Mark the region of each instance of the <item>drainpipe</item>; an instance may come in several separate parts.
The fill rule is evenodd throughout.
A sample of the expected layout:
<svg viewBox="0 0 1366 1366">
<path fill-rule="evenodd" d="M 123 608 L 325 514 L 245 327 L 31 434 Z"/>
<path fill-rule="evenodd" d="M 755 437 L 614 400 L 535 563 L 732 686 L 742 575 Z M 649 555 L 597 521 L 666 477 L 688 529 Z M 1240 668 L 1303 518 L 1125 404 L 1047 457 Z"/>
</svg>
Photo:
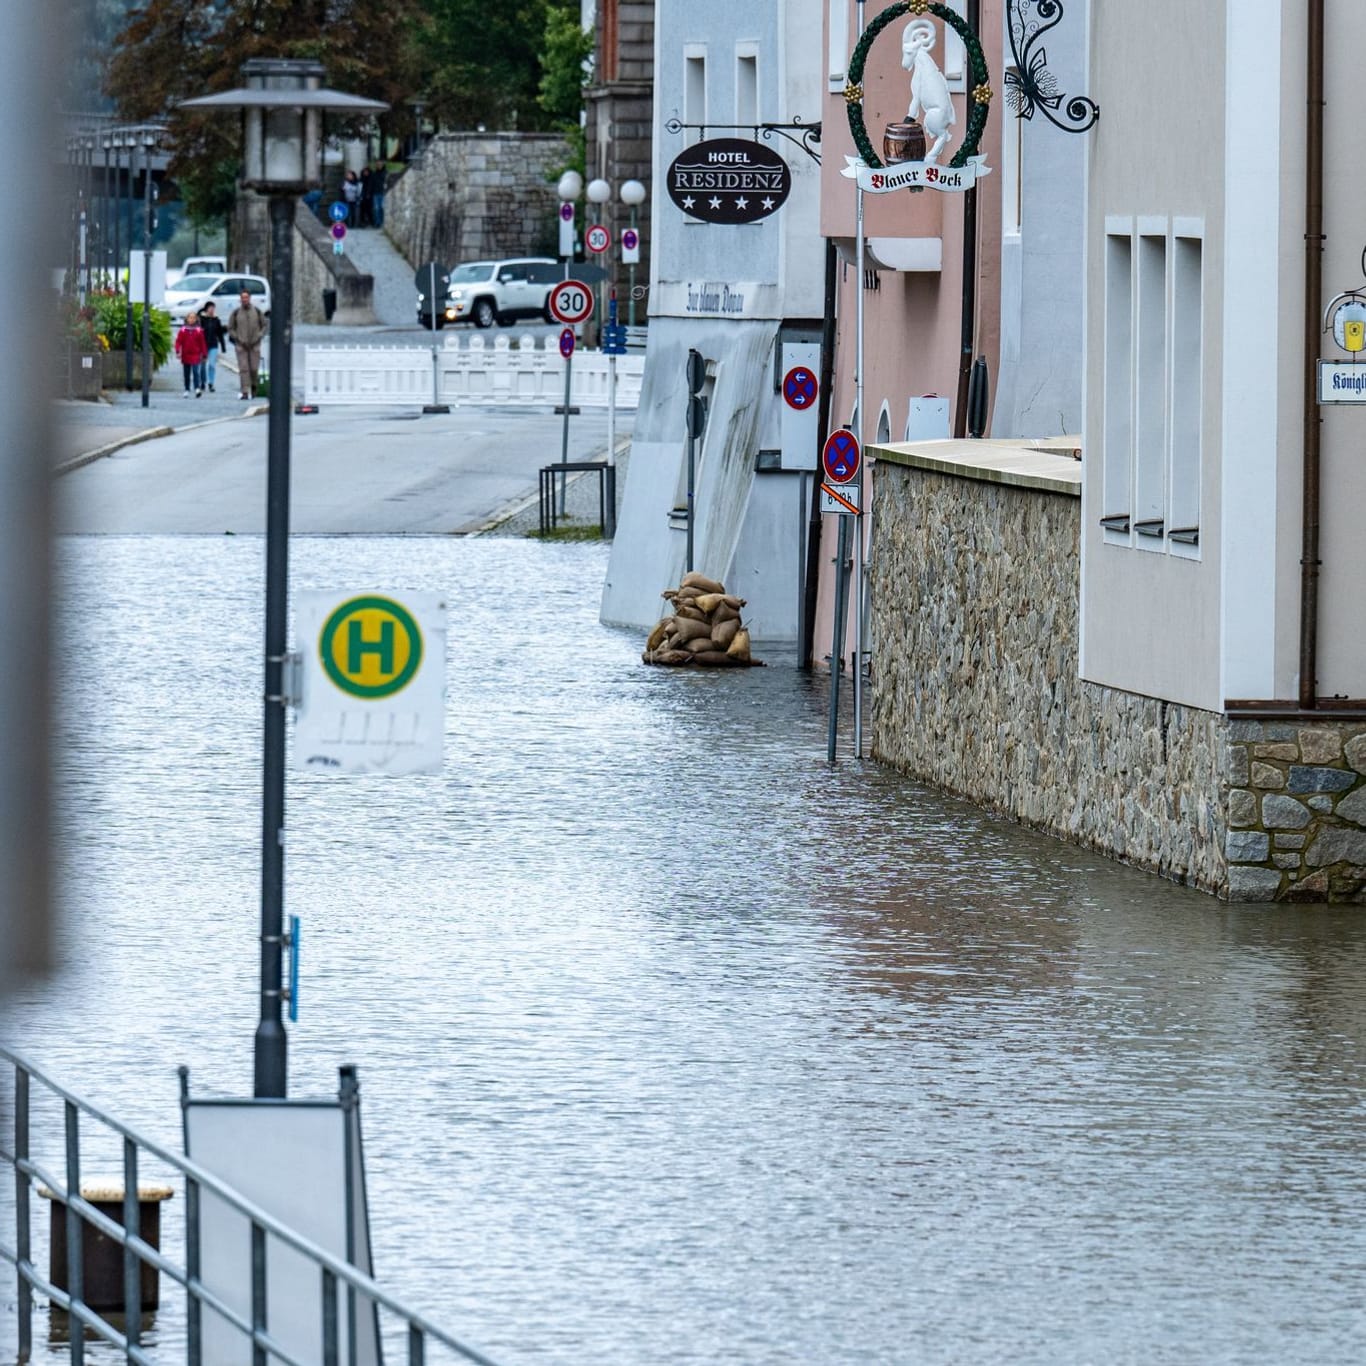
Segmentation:
<svg viewBox="0 0 1366 1366">
<path fill-rule="evenodd" d="M 1306 711 L 1317 708 L 1317 658 L 1320 557 L 1321 425 L 1317 391 L 1317 363 L 1320 347 L 1323 252 L 1324 104 L 1324 0 L 1308 0 L 1308 48 L 1305 267 L 1305 390 L 1299 682 L 1299 706 Z"/>
<path fill-rule="evenodd" d="M 817 471 L 813 478 L 804 592 L 802 669 L 810 671 L 814 660 L 814 636 L 820 576 L 820 550 L 822 535 L 819 488 L 820 480 L 819 450 L 823 445 L 830 426 L 836 329 L 837 273 L 837 253 L 834 240 L 826 239 L 824 304 L 818 403 Z"/>
<path fill-rule="evenodd" d="M 962 261 L 962 307 L 960 367 L 954 417 L 954 437 L 962 440 L 967 434 L 969 388 L 975 351 L 975 322 L 977 283 L 978 195 L 975 187 L 965 192 Z M 972 31 L 980 35 L 980 0 L 968 0 L 965 18 Z"/>
</svg>

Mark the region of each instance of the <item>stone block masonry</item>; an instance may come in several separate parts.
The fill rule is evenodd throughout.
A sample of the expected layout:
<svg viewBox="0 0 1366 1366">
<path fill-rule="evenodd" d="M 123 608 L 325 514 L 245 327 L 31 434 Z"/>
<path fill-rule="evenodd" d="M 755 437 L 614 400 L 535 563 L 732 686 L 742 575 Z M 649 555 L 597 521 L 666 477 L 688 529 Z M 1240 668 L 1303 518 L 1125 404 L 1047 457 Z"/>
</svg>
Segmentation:
<svg viewBox="0 0 1366 1366">
<path fill-rule="evenodd" d="M 467 261 L 507 256 L 556 255 L 558 241 L 556 179 L 571 157 L 567 144 L 558 134 L 504 132 L 439 134 L 389 187 L 385 205 L 385 232 L 413 266 L 434 259 L 449 267 Z"/>
<path fill-rule="evenodd" d="M 1227 727 L 1227 754 L 1229 829 L 1226 841 L 1229 890 L 1234 899 L 1366 902 L 1366 719 L 1338 720 L 1329 715 L 1312 721 L 1231 719 Z"/>
<path fill-rule="evenodd" d="M 991 465 L 990 443 L 978 443 L 977 454 L 942 458 L 961 442 L 877 450 L 870 563 L 872 676 L 870 708 L 874 758 L 1047 833 L 1219 896 L 1238 901 L 1304 900 L 1361 903 L 1366 895 L 1366 721 L 1253 722 L 1091 683 L 1078 676 L 1080 483 L 1026 477 Z"/>
</svg>

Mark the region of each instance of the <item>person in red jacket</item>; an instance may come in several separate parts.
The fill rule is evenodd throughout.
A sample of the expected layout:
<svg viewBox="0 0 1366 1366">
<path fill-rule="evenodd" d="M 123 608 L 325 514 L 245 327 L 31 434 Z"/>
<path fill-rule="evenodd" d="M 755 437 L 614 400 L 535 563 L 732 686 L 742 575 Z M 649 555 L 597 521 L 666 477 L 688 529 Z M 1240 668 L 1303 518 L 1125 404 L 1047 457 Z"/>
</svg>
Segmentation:
<svg viewBox="0 0 1366 1366">
<path fill-rule="evenodd" d="M 184 379 L 184 396 L 189 397 L 193 388 L 195 398 L 202 396 L 204 384 L 204 372 L 208 347 L 204 332 L 199 324 L 196 312 L 189 312 L 175 340 L 175 351 L 182 363 Z"/>
</svg>

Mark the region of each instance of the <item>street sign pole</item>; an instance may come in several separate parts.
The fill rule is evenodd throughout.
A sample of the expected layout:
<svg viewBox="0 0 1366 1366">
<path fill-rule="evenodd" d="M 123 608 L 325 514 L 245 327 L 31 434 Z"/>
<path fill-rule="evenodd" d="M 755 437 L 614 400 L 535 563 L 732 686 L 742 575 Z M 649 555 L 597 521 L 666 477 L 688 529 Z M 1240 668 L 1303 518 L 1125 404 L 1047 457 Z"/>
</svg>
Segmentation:
<svg viewBox="0 0 1366 1366">
<path fill-rule="evenodd" d="M 860 513 L 854 518 L 853 607 L 855 612 L 853 661 L 854 751 L 856 759 L 863 759 L 863 613 L 864 591 L 864 534 L 863 511 L 864 462 L 860 459 L 857 477 Z M 865 246 L 864 224 L 865 212 L 863 188 L 859 186 L 856 190 L 856 403 L 857 417 L 854 434 L 862 451 L 867 427 L 865 405 L 865 302 L 864 298 Z M 865 0 L 857 0 L 858 33 L 865 33 Z"/>
<path fill-rule="evenodd" d="M 848 595 L 848 578 L 847 574 L 849 517 L 839 516 L 833 636 L 830 660 L 830 680 L 827 758 L 832 765 L 836 760 L 839 698 L 842 678 L 841 660 L 846 629 L 846 607 Z"/>
<path fill-rule="evenodd" d="M 423 407 L 424 414 L 440 414 L 449 413 L 449 406 L 441 403 L 439 379 L 439 352 L 436 338 L 437 328 L 437 307 L 438 263 L 434 260 L 425 267 L 428 278 L 426 291 L 428 300 L 431 342 L 432 378 L 432 402 Z"/>
<path fill-rule="evenodd" d="M 608 355 L 607 462 L 609 469 L 615 470 L 616 422 L 616 370 L 617 358 L 615 344 Z M 615 530 L 615 473 L 607 477 L 610 496 L 606 499 L 605 517 L 607 538 L 613 538 Z M 611 290 L 608 311 L 609 324 L 614 334 L 617 325 L 618 307 L 615 288 Z"/>
</svg>

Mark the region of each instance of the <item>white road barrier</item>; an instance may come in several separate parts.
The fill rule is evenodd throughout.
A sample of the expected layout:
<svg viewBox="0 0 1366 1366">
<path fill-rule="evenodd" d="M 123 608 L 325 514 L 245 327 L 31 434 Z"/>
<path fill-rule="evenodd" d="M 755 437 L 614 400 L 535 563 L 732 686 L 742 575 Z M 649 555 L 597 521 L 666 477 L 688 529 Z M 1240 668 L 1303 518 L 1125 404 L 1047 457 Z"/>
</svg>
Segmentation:
<svg viewBox="0 0 1366 1366">
<path fill-rule="evenodd" d="M 438 350 L 439 402 L 515 406 L 561 405 L 564 399 L 564 363 L 555 337 L 539 338 L 525 333 L 515 349 L 506 336 L 498 336 L 490 348 L 481 336 L 471 337 L 465 347 L 453 336 Z M 424 405 L 432 402 L 432 358 L 430 347 L 308 345 L 304 351 L 304 402 L 315 405 Z M 608 400 L 608 356 L 577 350 L 573 356 L 571 405 L 583 408 L 606 408 Z M 643 354 L 631 354 L 617 359 L 617 408 L 630 410 L 638 406 L 644 363 Z"/>
</svg>

